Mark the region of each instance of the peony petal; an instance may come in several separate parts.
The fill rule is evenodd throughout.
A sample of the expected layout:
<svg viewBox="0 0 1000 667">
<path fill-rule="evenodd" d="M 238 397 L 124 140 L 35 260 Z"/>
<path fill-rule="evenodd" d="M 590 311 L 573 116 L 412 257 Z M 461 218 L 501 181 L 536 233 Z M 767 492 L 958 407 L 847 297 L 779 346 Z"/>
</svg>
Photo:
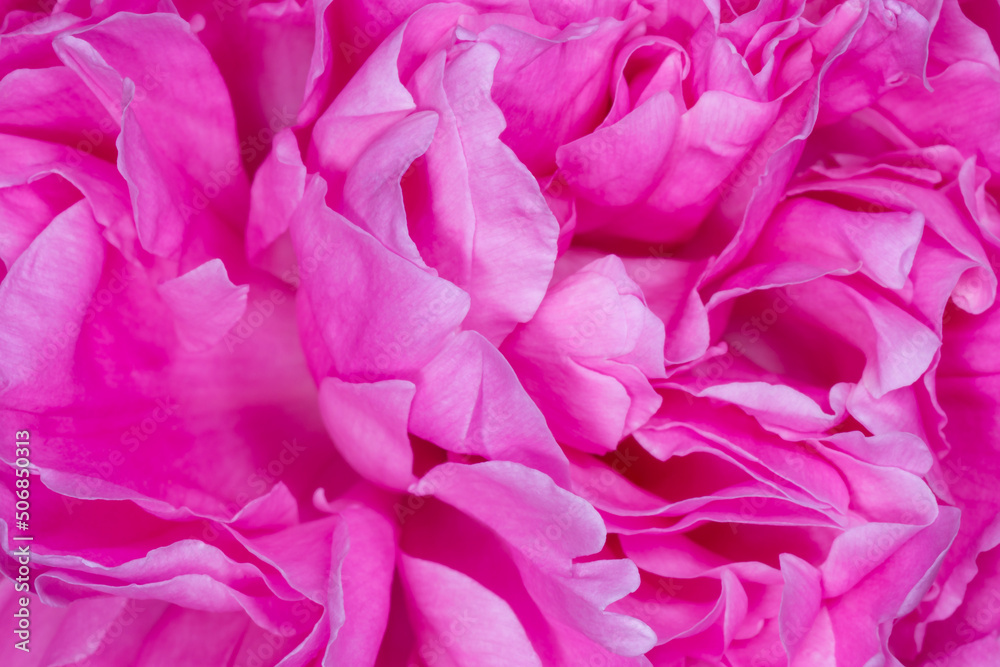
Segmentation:
<svg viewBox="0 0 1000 667">
<path fill-rule="evenodd" d="M 333 377 L 324 379 L 320 389 L 320 409 L 329 433 L 335 444 L 344 457 L 361 475 L 375 483 L 394 489 L 405 489 L 416 480 L 413 474 L 413 455 L 407 433 L 407 425 L 416 390 L 413 383 L 402 380 L 389 380 L 368 384 L 350 384 Z"/>
<path fill-rule="evenodd" d="M 82 200 L 59 214 L 17 259 L 0 285 L 0 310 L 3 314 L 0 335 L 2 348 L 2 390 L 7 406 L 39 407 L 68 401 L 73 393 L 71 374 L 77 344 L 87 307 L 100 279 L 104 255 L 102 243 L 89 205 Z"/>
<path fill-rule="evenodd" d="M 312 261 L 303 265 L 302 284 L 338 374 L 349 381 L 354 377 L 368 381 L 389 377 L 397 371 L 415 371 L 432 358 L 466 315 L 469 305 L 467 293 L 394 254 L 374 238 L 329 209 L 323 201 L 326 188 L 321 178 L 315 177 L 307 184 L 304 199 L 293 218 L 291 226 L 292 238 L 300 258 Z M 359 328 L 342 337 L 341 322 L 356 322 Z"/>
<path fill-rule="evenodd" d="M 237 286 L 230 282 L 223 261 L 214 259 L 178 277 L 162 283 L 157 289 L 173 315 L 175 329 L 182 345 L 195 352 L 207 349 L 220 342 L 246 312 L 249 285 Z"/>
<path fill-rule="evenodd" d="M 473 664 L 487 666 L 509 665 L 539 667 L 543 664 L 514 613 L 502 599 L 470 578 L 443 565 L 405 555 L 401 557 L 401 572 L 406 581 L 421 619 L 418 623 L 419 655 L 429 664 Z"/>
<path fill-rule="evenodd" d="M 117 140 L 119 169 L 128 182 L 139 237 L 146 250 L 166 258 L 180 251 L 190 218 L 202 226 L 243 221 L 247 184 L 239 157 L 234 119 L 224 84 L 208 53 L 191 33 L 188 24 L 174 14 L 135 15 L 122 13 L 112 16 L 96 26 L 60 37 L 54 45 L 61 59 L 81 76 L 112 116 L 120 120 L 122 130 Z M 195 234 L 207 233 L 196 226 Z M 171 63 L 165 71 L 160 62 Z"/>
</svg>

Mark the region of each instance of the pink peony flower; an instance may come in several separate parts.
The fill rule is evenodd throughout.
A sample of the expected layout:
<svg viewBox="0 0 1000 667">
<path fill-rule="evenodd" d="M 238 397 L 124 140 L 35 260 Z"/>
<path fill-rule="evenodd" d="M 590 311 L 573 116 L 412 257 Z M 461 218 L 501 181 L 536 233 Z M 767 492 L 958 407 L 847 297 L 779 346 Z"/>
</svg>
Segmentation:
<svg viewBox="0 0 1000 667">
<path fill-rule="evenodd" d="M 988 1 L 713 2 L 513 0 L 505 2 L 69 2 L 5 4 L 0 37 L 0 529 L 4 547 L 0 663 L 43 667 L 560 665 L 782 667 L 902 665 L 928 667 L 993 665 L 1000 635 L 998 272 L 1000 265 L 1000 12 Z"/>
</svg>

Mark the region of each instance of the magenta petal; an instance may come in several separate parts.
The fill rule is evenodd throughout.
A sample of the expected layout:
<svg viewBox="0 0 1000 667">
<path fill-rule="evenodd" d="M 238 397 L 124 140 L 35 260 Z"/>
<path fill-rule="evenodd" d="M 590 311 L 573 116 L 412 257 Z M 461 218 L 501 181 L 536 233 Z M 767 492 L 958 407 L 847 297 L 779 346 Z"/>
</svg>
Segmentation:
<svg viewBox="0 0 1000 667">
<path fill-rule="evenodd" d="M 890 92 L 878 103 L 922 138 L 944 137 L 946 141 L 967 153 L 980 152 L 991 170 L 1000 169 L 1000 111 L 985 101 L 995 98 L 1000 87 L 1000 70 L 977 62 L 959 61 L 929 80 L 935 95 L 950 100 L 948 105 L 926 103 L 929 93 L 917 81 L 912 81 L 906 86 Z"/>
<path fill-rule="evenodd" d="M 0 189 L 0 213 L 6 222 L 0 232 L 0 259 L 8 271 L 20 255 L 52 220 L 58 214 L 80 198 L 79 192 L 68 182 L 56 175 L 50 175 L 33 182 Z"/>
<path fill-rule="evenodd" d="M 491 25 L 479 32 L 479 39 L 495 47 L 501 56 L 495 76 L 493 98 L 509 121 L 503 138 L 526 166 L 537 174 L 551 173 L 555 165 L 555 154 L 558 147 L 578 137 L 598 120 L 604 103 L 602 85 L 612 70 L 613 50 L 634 22 L 634 11 L 630 16 L 617 20 L 605 18 L 593 20 L 588 24 L 570 25 L 561 31 L 548 31 L 542 37 L 504 25 Z"/>
<path fill-rule="evenodd" d="M 60 66 L 37 69 L 23 69 L 12 72 L 0 81 L 0 124 L 15 131 L 76 147 L 82 155 L 93 154 L 112 159 L 119 119 L 109 114 L 76 73 L 68 67 Z"/>
<path fill-rule="evenodd" d="M 414 434 L 456 453 L 481 455 L 492 460 L 515 461 L 547 474 L 564 487 L 568 481 L 568 469 L 565 457 L 546 427 L 544 417 L 521 386 L 514 372 L 500 353 L 476 332 L 463 332 L 454 338 L 449 344 L 421 373 L 409 426 Z"/>
<path fill-rule="evenodd" d="M 663 171 L 663 164 L 672 146 L 679 115 L 673 98 L 664 92 L 653 97 L 616 123 L 598 129 L 593 133 L 561 146 L 556 155 L 561 174 L 574 191 L 599 204 L 610 206 L 621 206 L 635 203 L 652 190 Z"/>
<path fill-rule="evenodd" d="M 530 642 L 518 619 L 505 601 L 467 576 L 436 563 L 411 557 L 404 554 L 401 558 L 401 571 L 420 618 L 417 625 L 419 639 L 421 643 L 420 656 L 429 664 L 446 662 L 457 665 L 471 664 L 489 666 L 514 665 L 520 667 L 539 667 L 543 664 Z"/>
<path fill-rule="evenodd" d="M 551 288 L 535 317 L 505 341 L 502 350 L 529 393 L 542 410 L 557 440 L 586 451 L 605 451 L 614 448 L 619 441 L 648 420 L 659 407 L 661 400 L 649 383 L 649 378 L 663 377 L 664 326 L 648 309 L 639 288 L 628 276 L 618 257 L 610 256 L 589 264 Z"/>
<path fill-rule="evenodd" d="M 596 512 L 583 500 L 556 486 L 549 477 L 519 464 L 504 462 L 489 462 L 469 466 L 445 464 L 434 469 L 418 482 L 413 491 L 421 495 L 432 495 L 483 521 L 501 537 L 548 569 L 567 571 L 573 558 L 598 552 L 604 542 L 605 531 Z M 563 537 L 556 541 L 542 537 L 540 543 L 534 544 L 540 536 L 526 533 L 523 526 L 544 527 L 549 511 L 553 509 L 573 517 L 573 530 L 562 531 Z M 513 492 L 520 486 L 521 497 Z M 497 510 L 496 514 L 485 514 Z"/>
<path fill-rule="evenodd" d="M 220 259 L 214 259 L 176 278 L 167 281 L 156 288 L 174 316 L 175 329 L 182 345 L 191 350 L 203 350 L 211 347 L 223 339 L 232 327 L 240 320 L 247 308 L 248 285 L 236 286 L 230 282 L 224 265 Z"/>
<path fill-rule="evenodd" d="M 333 664 L 374 664 L 383 638 L 390 610 L 390 588 L 392 584 L 396 545 L 394 528 L 383 515 L 362 506 L 345 508 L 340 513 L 347 527 L 347 537 L 350 545 L 341 565 L 340 577 L 345 615 L 345 619 L 327 653 L 325 659 Z"/>
<path fill-rule="evenodd" d="M 819 573 L 809 564 L 790 554 L 781 554 L 781 569 L 784 580 L 781 609 L 778 617 L 782 643 L 789 658 L 789 666 L 835 664 L 829 649 L 834 639 L 828 613 L 822 606 L 822 585 Z"/>
<path fill-rule="evenodd" d="M 303 196 L 306 178 L 306 173 L 294 134 L 290 130 L 284 129 L 275 135 L 271 151 L 257 172 L 250 193 L 250 208 L 247 229 L 247 256 L 253 261 L 286 231 L 295 208 Z"/>
<path fill-rule="evenodd" d="M 902 289 L 911 269 L 924 226 L 923 215 L 917 211 L 909 214 L 890 212 L 854 212 L 810 199 L 793 199 L 778 208 L 747 262 L 758 265 L 747 272 L 769 267 L 788 270 L 800 265 L 811 272 L 802 274 L 801 279 L 832 273 L 840 274 L 859 270 L 884 286 L 896 289 Z M 727 285 L 738 285 L 734 276 Z M 781 280 L 773 272 L 770 281 Z"/>
<path fill-rule="evenodd" d="M 242 219 L 247 183 L 239 157 L 234 117 L 220 74 L 205 48 L 192 36 L 185 21 L 171 14 L 136 15 L 123 13 L 110 17 L 102 23 L 56 40 L 55 47 L 62 60 L 79 74 L 113 117 L 120 120 L 122 129 L 117 141 L 119 168 L 129 185 L 139 238 L 147 250 L 161 256 L 170 256 L 179 251 L 190 219 L 206 225 L 218 225 L 220 220 Z M 169 69 L 164 69 L 162 63 L 170 63 Z"/>
<path fill-rule="evenodd" d="M 913 85 L 921 86 L 925 79 L 925 70 L 928 52 L 927 47 L 937 13 L 930 2 L 921 13 L 921 3 L 909 4 L 905 3 L 895 4 L 878 1 L 869 12 L 863 25 L 855 36 L 850 50 L 829 69 L 827 84 L 831 92 L 825 106 L 839 114 L 848 114 L 871 105 L 886 88 L 893 88 L 908 80 Z"/>
<path fill-rule="evenodd" d="M 31 602 L 32 653 L 0 646 L 0 663 L 42 667 L 421 667 L 486 665 L 648 667 L 978 667 L 995 664 L 1000 627 L 1000 305 L 996 301 L 1000 260 L 1000 8 L 994 0 L 337 0 L 0 0 L 0 432 L 0 572 L 24 579 L 18 548 L 31 544 L 31 585 L 0 591 L 0 612 L 10 620 L 22 594 Z"/>
<path fill-rule="evenodd" d="M 332 211 L 324 203 L 325 183 L 314 176 L 291 224 L 292 239 L 300 256 L 306 258 L 303 267 L 303 288 L 338 374 L 347 379 L 356 378 L 368 381 L 384 378 L 400 370 L 414 371 L 431 359 L 468 312 L 469 297 L 465 292 L 390 251 L 376 239 Z M 341 324 L 345 321 L 363 323 L 363 330 L 344 332 Z"/>
<path fill-rule="evenodd" d="M 419 495 L 433 495 L 483 523 L 510 545 L 528 590 L 538 605 L 564 623 L 619 655 L 638 655 L 651 648 L 654 638 L 647 625 L 631 617 L 604 610 L 607 605 L 638 587 L 638 572 L 628 560 L 604 560 L 577 563 L 572 559 L 599 551 L 605 537 L 605 530 L 595 510 L 585 501 L 558 487 L 545 475 L 515 463 L 487 462 L 468 466 L 450 463 L 438 466 L 420 480 L 411 490 Z M 552 523 L 552 516 L 565 516 L 565 527 Z"/>
<path fill-rule="evenodd" d="M 344 183 L 343 202 L 344 215 L 380 241 L 388 248 L 419 266 L 424 266 L 424 261 L 416 245 L 410 236 L 400 180 L 410 167 L 412 162 L 426 152 L 437 130 L 439 119 L 433 112 L 419 112 L 409 116 L 388 129 L 362 152 L 348 174 Z"/>
<path fill-rule="evenodd" d="M 417 71 L 414 84 L 419 101 L 438 109 L 441 121 L 425 159 L 430 198 L 428 217 L 417 222 L 415 235 L 425 257 L 442 275 L 470 293 L 471 307 L 464 326 L 481 332 L 491 342 L 498 345 L 517 323 L 528 321 L 545 295 L 555 261 L 558 224 L 542 196 L 537 182 L 499 137 L 507 122 L 490 97 L 499 55 L 494 49 L 480 44 L 446 63 L 442 59 Z"/>
<path fill-rule="evenodd" d="M 53 607 L 42 603 L 35 595 L 30 595 L 31 620 L 33 624 L 29 654 L 14 647 L 14 641 L 0 647 L 0 658 L 7 663 L 36 667 L 46 664 L 73 664 L 79 661 L 103 659 L 110 667 L 124 666 L 141 645 L 144 630 L 150 626 L 164 605 L 139 603 L 133 600 L 117 597 L 100 597 L 85 599 L 63 607 Z M 11 586 L 5 595 L 0 608 L 4 614 L 12 616 L 19 607 L 18 598 L 22 597 Z M 125 624 L 138 626 L 135 635 L 124 634 Z M 110 631 L 118 634 L 118 641 L 108 642 Z M 112 644 L 116 645 L 117 651 L 108 650 Z"/>
<path fill-rule="evenodd" d="M 103 245 L 89 205 L 82 200 L 61 213 L 43 230 L 17 259 L 0 285 L 0 330 L 2 394 L 6 405 L 18 404 L 23 408 L 57 405 L 70 398 L 73 388 L 70 374 L 78 337 L 82 329 L 87 306 L 100 279 L 104 254 Z"/>
<path fill-rule="evenodd" d="M 136 230 L 132 215 L 127 186 L 112 164 L 67 146 L 10 135 L 0 135 L 0 154 L 4 155 L 0 163 L 0 172 L 5 186 L 28 185 L 43 174 L 56 174 L 65 179 L 89 200 L 95 219 L 105 230 L 107 240 L 128 257 L 134 257 L 136 248 Z"/>
<path fill-rule="evenodd" d="M 407 433 L 407 427 L 415 390 L 413 383 L 402 380 L 389 380 L 368 384 L 351 384 L 335 378 L 325 378 L 320 389 L 320 409 L 328 431 L 341 454 L 361 475 L 378 484 L 401 491 L 417 480 L 412 473 L 413 455 Z"/>
</svg>

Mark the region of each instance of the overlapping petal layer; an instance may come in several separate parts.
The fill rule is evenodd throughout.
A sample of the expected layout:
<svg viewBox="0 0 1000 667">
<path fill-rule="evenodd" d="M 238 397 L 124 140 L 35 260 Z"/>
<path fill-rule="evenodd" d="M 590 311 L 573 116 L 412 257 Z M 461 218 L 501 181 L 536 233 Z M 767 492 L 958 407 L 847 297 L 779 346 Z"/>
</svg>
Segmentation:
<svg viewBox="0 0 1000 667">
<path fill-rule="evenodd" d="M 2 663 L 48 666 L 562 665 L 779 667 L 992 665 L 1000 639 L 999 354 L 1000 180 L 1000 14 L 989 1 L 795 1 L 329 0 L 233 1 L 5 3 L 0 31 L 0 424 L 0 531 L 3 571 L 19 588 L 0 593 L 6 619 L 28 598 L 32 609 L 31 653 L 5 642 Z M 29 575 L 17 549 L 32 534 Z M 27 457 L 12 442 L 29 431 Z"/>
</svg>

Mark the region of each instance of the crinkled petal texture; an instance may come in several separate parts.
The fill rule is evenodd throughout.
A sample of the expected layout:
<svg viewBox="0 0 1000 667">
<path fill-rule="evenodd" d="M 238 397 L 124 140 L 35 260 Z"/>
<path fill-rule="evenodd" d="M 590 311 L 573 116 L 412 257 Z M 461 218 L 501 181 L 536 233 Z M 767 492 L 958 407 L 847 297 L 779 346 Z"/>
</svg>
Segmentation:
<svg viewBox="0 0 1000 667">
<path fill-rule="evenodd" d="M 619 442 L 644 423 L 658 410 L 662 399 L 650 384 L 650 379 L 664 377 L 663 345 L 665 336 L 663 323 L 647 308 L 640 288 L 628 275 L 620 258 L 611 255 L 586 265 L 552 287 L 533 319 L 513 334 L 504 344 L 503 351 L 531 395 L 542 410 L 553 433 L 559 441 L 582 450 L 603 453 L 614 449 Z"/>
<path fill-rule="evenodd" d="M 1000 637 L 1000 306 L 996 303 L 1000 248 L 1000 11 L 988 0 L 707 1 L 699 0 L 301 0 L 68 1 L 0 6 L 0 427 L 9 446 L 0 450 L 2 616 L 10 621 L 28 599 L 31 630 L 0 646 L 0 663 L 41 667 L 318 666 L 925 667 L 994 665 Z"/>
</svg>

